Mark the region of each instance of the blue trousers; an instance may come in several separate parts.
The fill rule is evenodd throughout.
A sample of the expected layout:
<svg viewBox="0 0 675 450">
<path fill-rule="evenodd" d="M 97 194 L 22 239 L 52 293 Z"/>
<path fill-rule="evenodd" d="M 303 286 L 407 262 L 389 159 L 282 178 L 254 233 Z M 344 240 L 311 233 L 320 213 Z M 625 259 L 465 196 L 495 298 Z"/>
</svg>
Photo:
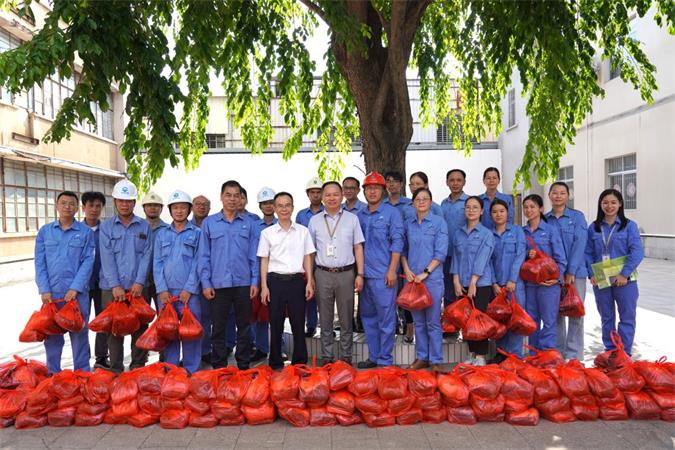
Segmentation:
<svg viewBox="0 0 675 450">
<path fill-rule="evenodd" d="M 413 310 L 412 313 L 415 325 L 416 356 L 418 360 L 428 361 L 432 364 L 439 364 L 443 362 L 442 349 L 442 333 L 440 321 L 442 297 L 444 289 L 443 281 L 424 282 L 431 295 L 433 300 L 432 306 L 421 310 Z"/>
<path fill-rule="evenodd" d="M 261 322 L 260 321 L 252 324 L 251 327 L 253 338 L 253 343 L 257 349 L 264 353 L 269 353 L 269 321 Z"/>
<path fill-rule="evenodd" d="M 87 293 L 78 293 L 77 301 L 85 322 L 85 327 L 78 333 L 69 332 L 73 357 L 74 370 L 90 371 L 90 351 L 88 335 L 88 324 L 90 312 L 90 301 Z M 44 343 L 46 354 L 48 370 L 53 374 L 61 371 L 61 360 L 63 348 L 65 340 L 63 335 L 50 335 L 45 339 Z M 55 303 L 58 309 L 60 309 L 65 306 L 65 302 Z M 53 298 L 62 298 L 62 295 Z"/>
<path fill-rule="evenodd" d="M 526 311 L 530 315 L 537 325 L 537 329 L 529 338 L 529 342 L 532 346 L 542 350 L 555 349 L 557 341 L 557 321 L 560 299 L 560 285 L 546 286 L 537 285 L 528 283 L 526 286 Z"/>
<path fill-rule="evenodd" d="M 203 328 L 204 328 L 204 334 L 202 340 L 202 355 L 207 355 L 211 353 L 211 335 L 212 329 L 211 308 L 210 301 L 206 299 L 203 295 L 199 295 L 200 308 L 201 314 L 200 320 Z"/>
<path fill-rule="evenodd" d="M 312 298 L 306 302 L 306 324 L 307 328 L 312 328 L 316 329 L 318 323 L 318 319 L 317 306 L 316 298 Z"/>
<path fill-rule="evenodd" d="M 361 317 L 369 352 L 369 359 L 380 365 L 392 365 L 396 323 L 396 285 L 391 288 L 386 287 L 384 280 L 380 278 L 366 278 L 361 297 Z"/>
<path fill-rule="evenodd" d="M 178 340 L 170 342 L 164 351 L 165 362 L 171 364 L 178 365 L 181 360 L 181 349 L 182 355 L 183 367 L 191 373 L 194 373 L 199 370 L 201 358 L 201 339 L 190 341 L 182 341 Z M 188 307 L 199 321 L 201 314 L 201 306 L 199 296 L 193 294 L 188 302 Z M 182 301 L 177 301 L 172 304 L 181 320 L 184 306 Z M 172 295 L 177 295 L 181 292 L 172 292 Z"/>
<path fill-rule="evenodd" d="M 523 336 L 508 331 L 505 336 L 497 341 L 497 347 L 500 348 L 509 353 L 515 354 L 522 358 L 523 354 Z M 526 302 L 525 289 L 523 282 L 516 283 L 516 301 L 520 306 L 525 307 Z"/>
<path fill-rule="evenodd" d="M 584 317 L 568 317 L 559 315 L 557 321 L 557 349 L 562 354 L 565 359 L 577 359 L 583 362 L 584 342 Z M 586 288 L 586 283 L 587 279 L 585 277 L 575 278 L 574 286 L 582 301 L 585 300 Z"/>
<path fill-rule="evenodd" d="M 636 322 L 636 312 L 639 293 L 637 283 L 633 281 L 622 287 L 613 286 L 603 289 L 594 288 L 597 308 L 601 318 L 603 343 L 606 350 L 614 349 L 615 347 L 610 338 L 611 331 L 617 331 L 624 345 L 626 352 L 631 355 L 634 338 Z M 618 328 L 616 325 L 616 310 L 618 310 L 619 316 Z"/>
<path fill-rule="evenodd" d="M 450 273 L 451 257 L 447 257 L 444 263 L 443 267 L 444 283 L 444 287 L 443 306 L 445 307 L 456 300 L 454 289 L 453 277 Z"/>
</svg>

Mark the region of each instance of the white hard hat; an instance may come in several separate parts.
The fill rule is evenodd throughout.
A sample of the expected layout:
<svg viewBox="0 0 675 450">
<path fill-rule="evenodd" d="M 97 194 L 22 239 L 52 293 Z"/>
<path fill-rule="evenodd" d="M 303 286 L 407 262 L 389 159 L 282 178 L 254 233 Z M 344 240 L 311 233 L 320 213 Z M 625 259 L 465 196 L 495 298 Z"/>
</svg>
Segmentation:
<svg viewBox="0 0 675 450">
<path fill-rule="evenodd" d="M 267 187 L 263 187 L 259 192 L 257 196 L 257 202 L 259 203 L 267 201 L 271 201 L 274 200 L 275 192 L 271 188 Z"/>
<path fill-rule="evenodd" d="M 124 179 L 116 183 L 113 188 L 112 195 L 113 199 L 128 200 L 136 200 L 137 196 L 137 189 L 135 185 L 128 180 Z"/>
<path fill-rule="evenodd" d="M 158 204 L 163 205 L 163 200 L 159 195 L 152 191 L 148 191 L 145 195 L 142 200 L 141 204 L 143 205 L 150 204 Z"/>
<path fill-rule="evenodd" d="M 317 177 L 313 177 L 308 181 L 306 186 L 306 190 L 315 189 L 322 189 L 323 185 L 323 183 L 321 179 Z"/>
<path fill-rule="evenodd" d="M 167 206 L 177 203 L 187 203 L 192 205 L 192 199 L 188 194 L 183 191 L 179 190 L 175 190 L 170 194 L 169 199 Z"/>
</svg>

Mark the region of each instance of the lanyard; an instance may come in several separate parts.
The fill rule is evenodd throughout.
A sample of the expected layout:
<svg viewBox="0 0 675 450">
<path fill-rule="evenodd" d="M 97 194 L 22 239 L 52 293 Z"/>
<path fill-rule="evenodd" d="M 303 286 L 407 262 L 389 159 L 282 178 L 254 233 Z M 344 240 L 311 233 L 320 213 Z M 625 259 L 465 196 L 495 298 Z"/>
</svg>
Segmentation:
<svg viewBox="0 0 675 450">
<path fill-rule="evenodd" d="M 330 238 L 333 239 L 335 233 L 337 229 L 343 214 L 339 213 L 337 221 L 334 228 L 331 231 L 329 224 L 328 225 L 327 215 L 324 215 L 324 219 L 326 227 L 327 230 Z"/>
<path fill-rule="evenodd" d="M 602 238 L 606 255 L 609 255 L 609 244 L 613 233 L 615 229 L 617 224 L 615 222 L 610 229 L 609 235 L 608 235 L 606 240 L 605 238 L 604 229 L 601 228 Z"/>
</svg>

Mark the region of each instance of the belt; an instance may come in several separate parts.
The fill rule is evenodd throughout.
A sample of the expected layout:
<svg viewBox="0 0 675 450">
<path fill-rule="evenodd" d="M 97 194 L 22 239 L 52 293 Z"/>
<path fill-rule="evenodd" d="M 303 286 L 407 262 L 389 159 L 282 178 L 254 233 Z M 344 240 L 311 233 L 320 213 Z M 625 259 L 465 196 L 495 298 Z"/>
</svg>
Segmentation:
<svg viewBox="0 0 675 450">
<path fill-rule="evenodd" d="M 283 274 L 271 272 L 267 274 L 270 277 L 279 280 L 287 281 L 299 279 L 303 279 L 304 277 L 304 273 L 284 274 Z"/>
<path fill-rule="evenodd" d="M 334 273 L 339 273 L 347 271 L 350 271 L 354 269 L 355 265 L 354 263 L 351 264 L 346 266 L 338 267 L 328 267 L 317 265 L 316 264 L 316 268 L 327 272 Z"/>
</svg>

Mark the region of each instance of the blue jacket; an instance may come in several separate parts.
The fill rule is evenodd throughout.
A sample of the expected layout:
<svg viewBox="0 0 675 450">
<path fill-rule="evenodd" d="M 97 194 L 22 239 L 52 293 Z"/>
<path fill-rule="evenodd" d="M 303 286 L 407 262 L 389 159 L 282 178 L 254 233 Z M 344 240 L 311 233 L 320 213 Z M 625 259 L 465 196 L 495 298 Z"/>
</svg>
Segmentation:
<svg viewBox="0 0 675 450">
<path fill-rule="evenodd" d="M 154 248 L 153 263 L 153 269 L 155 284 L 157 292 L 172 292 L 184 290 L 196 295 L 200 293 L 200 286 L 197 268 L 199 247 L 202 230 L 189 222 L 183 231 L 178 232 L 173 224 L 158 230 Z"/>
<path fill-rule="evenodd" d="M 149 223 L 134 214 L 128 226 L 124 226 L 117 215 L 103 222 L 100 227 L 100 236 L 99 240 L 101 257 L 100 288 L 106 291 L 118 286 L 128 290 L 135 283 L 145 286 L 151 261 L 152 239 L 152 233 Z"/>
<path fill-rule="evenodd" d="M 403 223 L 400 212 L 396 208 L 382 202 L 372 214 L 367 207 L 358 212 L 358 217 L 365 240 L 364 245 L 364 257 L 365 263 L 364 272 L 365 278 L 383 278 L 387 272 L 391 259 L 391 253 L 402 253 L 404 244 L 404 235 Z"/>
<path fill-rule="evenodd" d="M 493 234 L 495 245 L 491 260 L 496 283 L 503 287 L 509 281 L 517 284 L 522 283 L 519 273 L 522 265 L 526 257 L 526 239 L 522 228 L 516 225 L 510 224 L 506 224 L 506 228 L 502 235 L 493 230 Z"/>
<path fill-rule="evenodd" d="M 75 220 L 69 229 L 64 231 L 57 220 L 41 226 L 37 235 L 35 247 L 35 264 L 36 282 L 40 294 L 51 293 L 54 300 L 63 298 L 68 290 L 75 290 L 80 294 L 88 292 L 95 256 L 95 248 L 93 232 L 85 225 Z"/>
<path fill-rule="evenodd" d="M 310 207 L 300 210 L 296 215 L 296 222 L 308 228 L 309 220 L 315 215 L 324 210 L 324 206 L 321 205 L 319 210 L 315 214 L 311 211 Z"/>
<path fill-rule="evenodd" d="M 467 287 L 473 275 L 478 275 L 479 279 L 476 284 L 478 287 L 491 286 L 494 282 L 494 276 L 491 263 L 491 259 L 494 248 L 494 238 L 491 230 L 478 223 L 470 232 L 466 226 L 462 227 L 455 233 L 453 245 L 453 255 L 451 260 L 450 273 L 459 275 L 459 279 L 462 286 Z"/>
<path fill-rule="evenodd" d="M 486 228 L 490 229 L 494 229 L 494 224 L 491 217 L 490 211 L 490 207 L 492 202 L 489 198 L 485 192 L 479 196 L 484 201 L 483 207 L 483 211 L 482 215 L 481 222 Z M 512 196 L 497 191 L 494 197 L 505 201 L 508 205 L 508 216 L 507 223 L 514 223 L 514 210 L 513 205 Z"/>
<path fill-rule="evenodd" d="M 91 228 L 83 220 L 82 224 L 89 227 L 93 234 L 94 239 L 95 251 L 95 257 L 91 276 L 90 278 L 88 290 L 94 290 L 99 288 L 99 279 L 101 263 L 100 260 L 99 235 L 101 222 L 99 221 L 96 226 L 96 229 Z"/>
<path fill-rule="evenodd" d="M 588 236 L 587 223 L 584 214 L 580 211 L 566 207 L 563 214 L 557 219 L 551 210 L 545 216 L 549 223 L 558 227 L 564 247 L 567 260 L 567 274 L 575 275 L 575 277 L 587 277 L 588 273 L 586 268 L 584 255 Z"/>
<path fill-rule="evenodd" d="M 355 203 L 353 208 L 351 208 L 351 209 L 347 207 L 347 201 L 343 202 L 342 207 L 345 210 L 354 214 L 358 214 L 359 211 L 365 208 L 367 208 L 367 203 L 364 202 L 358 199 L 357 199 Z"/>
<path fill-rule="evenodd" d="M 631 274 L 635 271 L 644 257 L 644 252 L 637 224 L 633 221 L 629 220 L 624 228 L 620 231 L 621 220 L 617 217 L 615 222 L 616 226 L 609 240 L 608 247 L 610 258 L 616 258 L 622 256 L 627 256 L 627 260 L 620 274 L 629 279 Z M 585 261 L 588 272 L 591 276 L 593 275 L 591 264 L 602 261 L 605 248 L 603 237 L 603 233 L 606 240 L 609 236 L 611 228 L 604 220 L 601 225 L 601 232 L 596 232 L 594 221 L 589 226 L 587 232 L 588 237 L 585 252 Z"/>
<path fill-rule="evenodd" d="M 407 260 L 408 265 L 413 273 L 418 274 L 422 273 L 432 260 L 437 260 L 441 263 L 439 267 L 432 271 L 425 281 L 432 282 L 443 282 L 443 263 L 447 255 L 448 240 L 447 227 L 443 219 L 429 211 L 422 221 L 418 223 L 417 216 L 411 219 L 405 221 L 405 245 L 403 253 Z"/>
<path fill-rule="evenodd" d="M 409 198 L 402 196 L 401 196 L 397 204 L 393 205 L 388 197 L 383 199 L 383 203 L 393 207 L 397 210 L 398 210 L 401 215 L 402 219 L 403 219 L 405 214 L 405 210 L 407 206 L 412 204 L 412 200 Z"/>
<path fill-rule="evenodd" d="M 412 202 L 402 207 L 404 221 L 412 220 L 417 217 L 417 212 Z M 432 201 L 431 207 L 429 213 L 437 216 L 443 219 L 443 212 L 440 206 L 436 203 Z"/>
<path fill-rule="evenodd" d="M 199 247 L 199 257 L 198 268 L 200 280 L 204 289 L 211 288 L 216 289 L 234 287 L 257 285 L 259 281 L 259 268 L 258 259 L 256 255 L 259 237 L 255 226 L 241 214 L 237 214 L 231 223 L 226 221 L 222 211 L 208 217 L 203 221 L 201 239 Z"/>
<path fill-rule="evenodd" d="M 565 251 L 558 228 L 554 225 L 549 224 L 543 220 L 541 220 L 537 229 L 532 231 L 527 224 L 523 226 L 523 230 L 526 237 L 526 256 L 532 248 L 531 244 L 527 239 L 528 236 L 533 240 L 538 250 L 542 251 L 555 260 L 559 267 L 560 279 L 562 282 L 562 277 L 565 272 L 567 265 L 567 260 L 565 255 Z"/>
<path fill-rule="evenodd" d="M 463 191 L 459 198 L 452 202 L 449 197 L 445 198 L 441 203 L 441 207 L 448 230 L 448 240 L 449 244 L 448 251 L 448 257 L 452 257 L 453 249 L 453 242 L 454 236 L 457 230 L 466 225 L 466 218 L 464 209 L 466 200 L 470 197 L 465 193 Z"/>
</svg>

